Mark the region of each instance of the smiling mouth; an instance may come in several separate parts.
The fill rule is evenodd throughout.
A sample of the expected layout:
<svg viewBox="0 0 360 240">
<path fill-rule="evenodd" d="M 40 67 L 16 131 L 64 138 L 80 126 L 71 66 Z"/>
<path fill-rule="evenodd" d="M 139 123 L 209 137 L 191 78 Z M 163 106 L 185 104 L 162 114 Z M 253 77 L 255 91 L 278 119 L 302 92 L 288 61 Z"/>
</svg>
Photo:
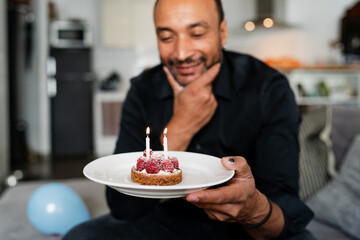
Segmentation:
<svg viewBox="0 0 360 240">
<path fill-rule="evenodd" d="M 177 65 L 174 66 L 178 73 L 182 75 L 191 75 L 195 73 L 197 69 L 202 63 L 202 61 L 199 62 L 195 64 L 187 65 L 189 64 Z"/>
</svg>

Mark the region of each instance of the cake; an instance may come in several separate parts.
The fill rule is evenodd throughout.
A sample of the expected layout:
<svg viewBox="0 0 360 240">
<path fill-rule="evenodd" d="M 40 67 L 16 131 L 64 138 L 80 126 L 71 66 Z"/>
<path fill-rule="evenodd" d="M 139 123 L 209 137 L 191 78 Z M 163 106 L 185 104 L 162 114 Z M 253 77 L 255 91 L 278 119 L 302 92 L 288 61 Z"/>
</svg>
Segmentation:
<svg viewBox="0 0 360 240">
<path fill-rule="evenodd" d="M 179 163 L 177 158 L 173 156 L 169 156 L 166 160 L 164 154 L 150 151 L 149 157 L 148 159 L 146 155 L 146 150 L 137 160 L 136 165 L 132 167 L 131 172 L 131 181 L 143 185 L 152 185 L 165 186 L 179 184 L 182 180 L 182 171 L 179 167 Z"/>
</svg>

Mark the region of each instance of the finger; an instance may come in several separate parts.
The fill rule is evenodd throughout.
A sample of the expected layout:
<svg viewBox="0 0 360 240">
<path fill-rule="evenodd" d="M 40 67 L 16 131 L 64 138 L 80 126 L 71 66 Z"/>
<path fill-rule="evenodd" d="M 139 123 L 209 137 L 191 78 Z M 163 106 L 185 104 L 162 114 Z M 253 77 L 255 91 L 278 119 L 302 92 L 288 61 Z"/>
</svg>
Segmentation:
<svg viewBox="0 0 360 240">
<path fill-rule="evenodd" d="M 216 63 L 204 73 L 197 79 L 190 83 L 189 85 L 192 84 L 197 86 L 200 87 L 206 86 L 212 83 L 216 78 L 220 71 L 221 64 L 220 63 Z"/>
<path fill-rule="evenodd" d="M 164 70 L 167 77 L 167 79 L 172 88 L 175 95 L 183 90 L 184 87 L 182 86 L 177 82 L 172 74 L 169 69 L 165 66 L 163 66 L 163 70 Z"/>
<path fill-rule="evenodd" d="M 231 170 L 235 170 L 235 174 L 233 178 L 244 178 L 249 179 L 247 178 L 252 178 L 252 175 L 250 167 L 247 162 L 245 158 L 238 156 L 233 156 L 229 157 L 223 157 L 221 160 L 222 165 L 227 169 Z"/>
<path fill-rule="evenodd" d="M 218 221 L 218 218 L 211 212 L 206 212 L 205 210 L 205 212 L 209 218 L 210 219 L 216 221 Z"/>
<path fill-rule="evenodd" d="M 235 204 L 230 203 L 228 204 L 222 204 L 204 203 L 196 203 L 192 204 L 199 208 L 201 208 L 207 211 L 214 211 L 224 213 L 222 214 L 228 213 L 232 213 L 235 208 L 236 210 L 236 208 Z"/>
<path fill-rule="evenodd" d="M 237 221 L 236 218 L 233 217 L 229 215 L 225 214 L 221 212 L 210 210 L 204 210 L 205 212 L 211 220 L 222 221 L 231 222 L 235 222 Z"/>
<path fill-rule="evenodd" d="M 255 187 L 251 170 L 245 159 L 242 157 L 222 157 L 221 161 L 224 167 L 230 170 L 235 170 L 234 176 L 231 180 L 227 182 L 227 185 L 216 189 L 210 189 L 197 192 L 187 195 L 186 200 L 193 203 L 213 203 L 218 204 L 235 202 L 241 200 L 247 200 L 243 199 L 248 195 L 244 192 L 249 189 L 255 188 Z"/>
<path fill-rule="evenodd" d="M 186 200 L 197 205 L 203 207 L 201 208 L 205 207 L 205 204 L 222 204 L 236 202 L 241 197 L 242 193 L 242 189 L 237 187 L 233 185 L 228 185 L 220 188 L 214 189 L 210 189 L 191 193 L 186 196 Z"/>
</svg>

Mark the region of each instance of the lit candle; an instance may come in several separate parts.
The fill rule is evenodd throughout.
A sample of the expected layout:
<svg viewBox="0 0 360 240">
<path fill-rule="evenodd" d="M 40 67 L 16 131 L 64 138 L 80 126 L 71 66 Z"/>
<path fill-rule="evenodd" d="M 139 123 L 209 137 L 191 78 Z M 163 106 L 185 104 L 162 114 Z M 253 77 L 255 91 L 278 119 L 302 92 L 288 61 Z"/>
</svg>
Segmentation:
<svg viewBox="0 0 360 240">
<path fill-rule="evenodd" d="M 166 160 L 168 157 L 168 152 L 167 139 L 167 135 L 166 137 L 167 132 L 167 128 L 165 128 L 163 133 L 164 135 L 163 141 L 164 151 L 164 156 Z"/>
<path fill-rule="evenodd" d="M 149 159 L 150 153 L 150 140 L 149 136 L 150 132 L 150 128 L 148 127 L 147 126 L 146 133 L 146 158 Z"/>
</svg>

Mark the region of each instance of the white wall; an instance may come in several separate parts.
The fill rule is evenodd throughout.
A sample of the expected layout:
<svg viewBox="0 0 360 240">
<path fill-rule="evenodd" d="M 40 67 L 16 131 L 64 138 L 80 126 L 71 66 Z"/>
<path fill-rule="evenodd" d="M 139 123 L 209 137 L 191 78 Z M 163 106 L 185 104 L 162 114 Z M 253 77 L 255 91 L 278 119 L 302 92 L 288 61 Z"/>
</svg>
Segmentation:
<svg viewBox="0 0 360 240">
<path fill-rule="evenodd" d="M 42 156 L 48 156 L 51 150 L 50 125 L 50 118 L 49 99 L 47 95 L 47 87 L 46 64 L 48 53 L 48 13 L 47 2 L 42 0 L 34 0 L 33 5 L 35 14 L 34 37 L 33 53 L 31 61 L 31 70 L 27 74 L 24 80 L 22 89 L 23 113 L 23 117 L 28 125 L 27 139 L 30 148 L 33 152 Z"/>
<path fill-rule="evenodd" d="M 256 15 L 256 1 L 254 0 L 222 0 L 225 17 L 227 21 L 227 25 L 230 34 L 238 33 L 239 32 L 242 25 L 245 21 L 250 19 L 254 19 Z"/>
<path fill-rule="evenodd" d="M 239 51 L 251 54 L 259 58 L 264 59 L 271 57 L 292 57 L 299 60 L 305 64 L 330 63 L 334 63 L 339 60 L 336 55 L 336 50 L 330 48 L 330 42 L 339 40 L 340 24 L 341 18 L 347 9 L 356 3 L 358 0 L 315 0 L 287 0 L 278 2 L 285 5 L 283 7 L 284 12 L 281 18 L 292 27 L 273 30 L 263 29 L 248 33 L 244 32 L 231 31 L 229 41 L 228 48 Z M 239 11 L 239 16 L 243 15 Z"/>
<path fill-rule="evenodd" d="M 6 32 L 5 28 L 6 24 L 6 20 L 5 1 L 0 1 L 0 182 L 2 183 L 8 173 L 9 169 L 9 149 L 8 116 L 8 101 L 7 88 L 8 90 L 7 83 L 7 75 L 6 40 Z"/>
<path fill-rule="evenodd" d="M 340 23 L 341 19 L 344 15 L 346 10 L 355 4 L 357 0 L 313 0 L 289 0 L 286 12 L 286 18 L 289 23 L 303 27 L 304 34 L 306 34 L 311 41 L 311 45 L 309 49 L 309 53 L 315 62 L 327 62 L 332 57 L 330 45 L 331 41 L 339 40 L 340 34 Z"/>
</svg>

